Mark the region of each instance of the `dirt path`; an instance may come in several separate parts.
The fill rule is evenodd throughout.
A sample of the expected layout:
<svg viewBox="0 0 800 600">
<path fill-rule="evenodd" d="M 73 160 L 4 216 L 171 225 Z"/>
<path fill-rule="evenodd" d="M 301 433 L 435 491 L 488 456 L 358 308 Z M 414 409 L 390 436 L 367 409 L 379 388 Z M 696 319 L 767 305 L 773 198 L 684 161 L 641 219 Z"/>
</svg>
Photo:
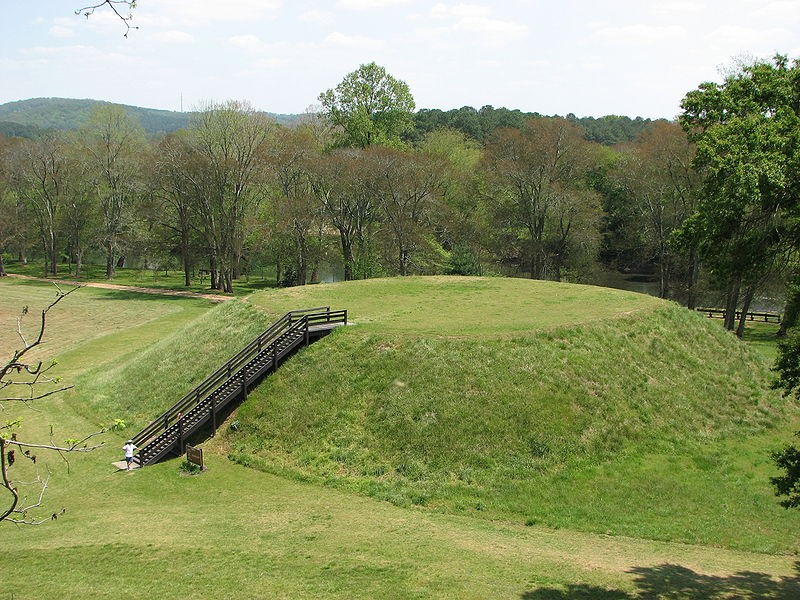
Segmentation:
<svg viewBox="0 0 800 600">
<path fill-rule="evenodd" d="M 141 287 L 99 282 L 81 282 L 65 280 L 59 280 L 16 274 L 8 274 L 7 277 L 14 278 L 56 283 L 60 285 L 79 285 L 97 288 L 159 295 L 191 297 L 207 299 L 216 302 L 221 302 L 233 299 L 233 296 L 227 296 L 219 294 L 202 293 L 186 291 Z"/>
</svg>

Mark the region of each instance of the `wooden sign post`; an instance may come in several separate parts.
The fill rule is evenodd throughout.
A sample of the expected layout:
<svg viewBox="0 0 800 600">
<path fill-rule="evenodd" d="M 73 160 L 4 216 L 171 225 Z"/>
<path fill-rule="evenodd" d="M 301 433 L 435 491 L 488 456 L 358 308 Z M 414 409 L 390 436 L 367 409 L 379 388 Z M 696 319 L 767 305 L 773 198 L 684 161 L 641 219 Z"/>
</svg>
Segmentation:
<svg viewBox="0 0 800 600">
<path fill-rule="evenodd" d="M 204 469 L 203 456 L 203 450 L 200 448 L 196 448 L 192 446 L 186 445 L 186 458 L 189 463 L 194 464 L 198 466 L 202 469 Z"/>
</svg>

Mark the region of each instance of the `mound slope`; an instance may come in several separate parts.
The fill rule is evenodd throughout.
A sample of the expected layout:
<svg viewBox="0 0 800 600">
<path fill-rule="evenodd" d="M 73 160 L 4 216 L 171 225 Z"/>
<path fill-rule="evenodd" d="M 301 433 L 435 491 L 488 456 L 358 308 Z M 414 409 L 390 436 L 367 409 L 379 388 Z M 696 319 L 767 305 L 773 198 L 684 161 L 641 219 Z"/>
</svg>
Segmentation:
<svg viewBox="0 0 800 600">
<path fill-rule="evenodd" d="M 87 372 L 77 381 L 89 415 L 97 415 L 104 421 L 122 417 L 133 432 L 138 430 L 180 399 L 266 328 L 269 324 L 267 315 L 242 301 L 233 300 L 213 308 L 187 325 L 167 335 L 134 357 L 111 366 L 105 365 Z"/>
<path fill-rule="evenodd" d="M 769 371 L 762 359 L 716 325 L 674 304 L 616 290 L 521 280 L 423 278 L 349 283 L 256 295 L 252 302 L 282 312 L 290 306 L 324 304 L 348 308 L 357 326 L 338 331 L 290 361 L 245 402 L 228 437 L 234 460 L 269 471 L 355 490 L 401 504 L 632 535 L 775 550 L 791 544 L 763 473 L 767 449 L 753 450 L 794 408 L 768 389 Z M 758 510 L 768 512 L 775 522 L 765 527 Z"/>
</svg>

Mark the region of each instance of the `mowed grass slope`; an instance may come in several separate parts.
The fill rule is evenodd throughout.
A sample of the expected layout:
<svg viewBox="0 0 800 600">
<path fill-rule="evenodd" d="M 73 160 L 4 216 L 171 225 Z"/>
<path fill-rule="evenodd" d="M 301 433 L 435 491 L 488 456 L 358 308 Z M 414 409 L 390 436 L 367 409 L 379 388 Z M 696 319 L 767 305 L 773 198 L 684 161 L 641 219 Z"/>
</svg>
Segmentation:
<svg viewBox="0 0 800 600">
<path fill-rule="evenodd" d="M 791 426 L 797 414 L 795 405 L 768 389 L 771 375 L 763 358 L 715 324 L 674 304 L 635 294 L 587 286 L 504 279 L 413 278 L 319 286 L 255 295 L 251 302 L 279 313 L 290 307 L 324 305 L 348 309 L 356 326 L 341 330 L 298 355 L 254 393 L 240 410 L 228 435 L 231 456 L 239 462 L 271 472 L 360 492 L 401 505 L 615 534 L 770 551 L 795 550 L 797 516 L 778 507 L 769 484 L 769 449 L 779 431 Z"/>
<path fill-rule="evenodd" d="M 180 399 L 269 326 L 268 316 L 243 301 L 231 300 L 173 331 L 164 331 L 157 341 L 138 352 L 134 360 L 118 362 L 112 365 L 104 364 L 89 370 L 78 379 L 78 385 L 87 415 L 96 415 L 105 420 L 122 417 L 132 429 L 140 429 Z"/>
<path fill-rule="evenodd" d="M 756 597 L 790 599 L 800 595 L 800 581 L 791 556 L 777 556 L 524 525 L 512 519 L 496 521 L 395 506 L 386 502 L 247 469 L 207 452 L 208 472 L 191 478 L 180 474 L 177 459 L 138 471 L 117 472 L 109 463 L 120 458 L 125 433 L 105 435 L 108 445 L 87 455 L 71 456 L 69 470 L 59 457 L 40 454 L 37 465 L 42 473 L 52 472 L 45 509 L 68 508 L 59 520 L 34 528 L 0 526 L 2 589 L 10 598 L 27 599 L 158 597 L 163 600 L 205 598 L 524 598 L 542 600 L 574 598 L 615 599 Z M 95 317 L 70 339 L 49 338 L 51 348 L 61 349 L 59 371 L 72 383 L 90 367 L 111 366 L 117 375 L 107 383 L 121 394 L 145 377 L 155 395 L 159 386 L 169 384 L 169 368 L 151 376 L 135 364 L 140 360 L 159 368 L 147 348 L 158 347 L 166 357 L 196 343 L 208 354 L 223 354 L 224 340 L 218 348 L 198 333 L 217 317 L 223 325 L 234 310 L 195 300 L 148 297 L 95 290 L 80 290 L 77 303 L 63 303 L 51 316 L 51 323 L 71 321 L 87 311 Z M 35 410 L 22 409 L 25 433 L 49 440 L 50 424 L 55 425 L 55 439 L 93 430 L 101 415 L 115 411 L 104 407 L 76 409 L 93 397 L 82 389 L 93 381 L 84 375 L 74 393 L 39 401 Z M 13 316 L 18 298 L 9 298 L 17 284 L 0 280 L 0 309 Z M 292 358 L 279 372 L 318 349 L 329 348 L 338 338 L 329 338 Z M 277 298 L 261 298 L 274 311 L 284 311 Z M 5 330 L 0 339 L 13 347 L 13 332 Z M 189 360 L 213 360 L 194 354 Z M 788 521 L 787 528 L 796 531 L 797 523 Z M 352 327 L 341 335 L 365 329 Z"/>
</svg>

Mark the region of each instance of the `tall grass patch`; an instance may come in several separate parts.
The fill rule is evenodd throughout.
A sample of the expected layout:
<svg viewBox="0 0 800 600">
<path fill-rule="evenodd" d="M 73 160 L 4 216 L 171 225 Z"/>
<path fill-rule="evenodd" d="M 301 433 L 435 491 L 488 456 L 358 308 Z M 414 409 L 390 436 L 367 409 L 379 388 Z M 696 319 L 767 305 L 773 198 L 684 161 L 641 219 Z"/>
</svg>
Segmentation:
<svg viewBox="0 0 800 600">
<path fill-rule="evenodd" d="M 264 313 L 242 301 L 230 301 L 215 307 L 191 322 L 159 339 L 132 358 L 114 365 L 106 365 L 89 371 L 80 378 L 78 385 L 85 400 L 87 414 L 96 415 L 103 419 L 121 418 L 134 428 L 141 427 L 180 399 L 267 327 L 268 320 Z"/>
</svg>

